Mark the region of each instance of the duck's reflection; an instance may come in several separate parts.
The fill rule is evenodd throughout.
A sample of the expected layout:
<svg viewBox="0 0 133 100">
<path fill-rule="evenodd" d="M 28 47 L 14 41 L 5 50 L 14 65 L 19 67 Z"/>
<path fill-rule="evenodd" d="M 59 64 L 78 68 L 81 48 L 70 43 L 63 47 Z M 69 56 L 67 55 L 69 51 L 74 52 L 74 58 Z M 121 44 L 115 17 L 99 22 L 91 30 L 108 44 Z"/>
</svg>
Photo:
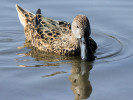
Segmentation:
<svg viewBox="0 0 133 100">
<path fill-rule="evenodd" d="M 26 47 L 32 49 L 29 51 L 24 53 L 25 56 L 30 56 L 36 59 L 34 60 L 37 61 L 45 61 L 45 64 L 41 65 L 42 66 L 58 66 L 62 64 L 64 64 L 64 62 L 62 60 L 70 61 L 71 64 L 72 62 L 72 71 L 71 69 L 72 74 L 69 77 L 69 79 L 72 85 L 71 86 L 72 90 L 75 95 L 75 100 L 85 99 L 89 97 L 92 91 L 92 89 L 89 79 L 89 72 L 92 68 L 92 63 L 90 62 L 84 62 L 80 60 L 76 57 L 60 56 L 52 54 L 46 54 L 45 52 L 41 51 L 40 51 L 36 48 L 32 47 L 30 43 L 26 41 L 24 45 L 24 49 Z M 60 72 L 52 73 L 53 74 L 42 76 L 45 77 L 49 77 L 54 76 L 58 74 L 62 74 L 67 72 L 62 71 L 64 72 Z M 24 63 L 25 65 L 25 62 L 21 62 Z M 56 63 L 53 63 L 54 61 Z M 50 63 L 51 61 L 52 63 Z M 27 67 L 26 65 L 25 67 Z"/>
<path fill-rule="evenodd" d="M 73 63 L 72 64 L 72 68 L 71 73 L 72 73 L 69 77 L 69 79 L 72 85 L 71 84 L 71 88 L 75 96 L 75 100 L 86 99 L 89 97 L 90 97 L 90 95 L 92 91 L 92 87 L 89 80 L 89 72 L 92 68 L 92 63 L 88 62 L 75 62 Z"/>
</svg>

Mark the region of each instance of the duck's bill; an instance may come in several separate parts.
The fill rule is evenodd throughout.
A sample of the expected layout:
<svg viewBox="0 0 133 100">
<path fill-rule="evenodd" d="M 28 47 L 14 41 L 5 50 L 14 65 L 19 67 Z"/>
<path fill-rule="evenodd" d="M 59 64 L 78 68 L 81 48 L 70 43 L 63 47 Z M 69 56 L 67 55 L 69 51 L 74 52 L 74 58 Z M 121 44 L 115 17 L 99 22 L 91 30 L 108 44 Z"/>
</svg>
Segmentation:
<svg viewBox="0 0 133 100">
<path fill-rule="evenodd" d="M 81 50 L 81 59 L 87 61 L 85 60 L 93 61 L 95 59 L 94 55 L 92 51 L 92 48 L 91 48 L 89 39 L 87 38 L 81 37 L 83 38 L 79 39 L 80 46 Z"/>
</svg>

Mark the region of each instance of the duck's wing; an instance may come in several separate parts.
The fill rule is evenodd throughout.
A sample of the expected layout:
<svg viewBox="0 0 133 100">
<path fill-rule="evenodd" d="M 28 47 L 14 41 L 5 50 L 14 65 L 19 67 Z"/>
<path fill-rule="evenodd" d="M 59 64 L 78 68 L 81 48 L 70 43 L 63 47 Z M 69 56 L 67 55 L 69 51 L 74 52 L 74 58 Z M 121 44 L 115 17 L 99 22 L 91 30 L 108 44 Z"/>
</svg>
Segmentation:
<svg viewBox="0 0 133 100">
<path fill-rule="evenodd" d="M 71 24 L 67 22 L 63 21 L 59 21 L 47 18 L 42 16 L 42 14 L 36 14 L 35 22 L 35 26 L 37 31 L 37 34 L 39 34 L 41 38 L 40 41 L 43 41 L 40 43 L 46 43 L 42 46 L 46 46 L 44 47 L 50 49 L 46 51 L 53 51 L 57 53 L 64 54 L 73 54 L 75 53 L 75 49 L 79 48 L 78 47 L 78 42 L 77 40 L 73 35 L 71 31 Z"/>
<path fill-rule="evenodd" d="M 46 31 L 46 32 L 43 33 L 49 33 L 47 31 L 51 32 L 53 35 L 55 32 L 59 32 L 57 33 L 59 35 L 58 33 L 62 34 L 67 34 L 69 30 L 70 32 L 71 28 L 71 24 L 67 22 L 63 21 L 59 21 L 44 17 L 43 16 L 43 15 L 39 13 L 39 15 L 37 12 L 35 20 L 35 25 L 38 30 L 40 29 L 41 31 L 42 29 Z"/>
<path fill-rule="evenodd" d="M 47 40 L 48 38 L 48 42 L 51 42 L 56 39 L 60 40 L 58 39 L 63 39 L 62 37 L 66 35 L 67 34 L 71 34 L 71 24 L 64 21 L 59 21 L 51 19 L 44 17 L 43 16 L 41 13 L 37 13 L 40 12 L 40 9 L 39 9 L 36 14 L 35 21 L 35 25 L 34 25 L 37 30 L 37 33 L 41 35 L 41 38 Z"/>
</svg>

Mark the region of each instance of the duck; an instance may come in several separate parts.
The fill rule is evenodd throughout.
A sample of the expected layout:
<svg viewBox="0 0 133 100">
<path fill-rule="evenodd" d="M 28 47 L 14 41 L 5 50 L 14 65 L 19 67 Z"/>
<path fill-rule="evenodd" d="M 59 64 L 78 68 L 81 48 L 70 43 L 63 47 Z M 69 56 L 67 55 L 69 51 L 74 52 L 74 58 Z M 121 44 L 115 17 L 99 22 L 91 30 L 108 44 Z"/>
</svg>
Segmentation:
<svg viewBox="0 0 133 100">
<path fill-rule="evenodd" d="M 49 52 L 61 55 L 68 55 L 66 56 L 75 55 L 80 55 L 81 59 L 85 61 L 88 60 L 93 61 L 95 58 L 94 54 L 97 48 L 97 44 L 96 43 L 91 37 L 91 30 L 89 21 L 87 17 L 87 16 L 80 14 L 76 16 L 73 20 L 72 24 L 68 22 L 51 19 L 43 16 L 40 9 L 37 10 L 36 14 L 32 13 L 29 11 L 22 8 L 18 5 L 16 3 L 16 11 L 17 9 L 19 19 L 21 23 L 24 27 L 24 31 L 27 42 L 28 40 L 32 45 L 32 46 L 37 48 L 42 51 Z"/>
</svg>

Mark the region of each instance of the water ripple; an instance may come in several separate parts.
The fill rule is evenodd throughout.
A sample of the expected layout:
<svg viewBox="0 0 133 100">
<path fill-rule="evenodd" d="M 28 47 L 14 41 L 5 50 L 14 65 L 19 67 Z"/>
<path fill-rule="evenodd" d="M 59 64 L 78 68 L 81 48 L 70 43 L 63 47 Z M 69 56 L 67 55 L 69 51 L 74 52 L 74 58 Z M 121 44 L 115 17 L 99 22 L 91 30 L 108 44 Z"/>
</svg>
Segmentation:
<svg viewBox="0 0 133 100">
<path fill-rule="evenodd" d="M 109 62 L 121 60 L 127 58 L 131 56 L 133 56 L 132 48 L 128 46 L 133 43 L 132 42 L 132 41 L 124 37 L 119 36 L 117 37 L 110 35 L 109 35 L 105 33 L 94 30 L 94 34 L 93 35 L 95 36 L 93 36 L 96 41 L 98 45 L 98 48 L 95 55 L 96 55 L 96 62 Z"/>
</svg>

